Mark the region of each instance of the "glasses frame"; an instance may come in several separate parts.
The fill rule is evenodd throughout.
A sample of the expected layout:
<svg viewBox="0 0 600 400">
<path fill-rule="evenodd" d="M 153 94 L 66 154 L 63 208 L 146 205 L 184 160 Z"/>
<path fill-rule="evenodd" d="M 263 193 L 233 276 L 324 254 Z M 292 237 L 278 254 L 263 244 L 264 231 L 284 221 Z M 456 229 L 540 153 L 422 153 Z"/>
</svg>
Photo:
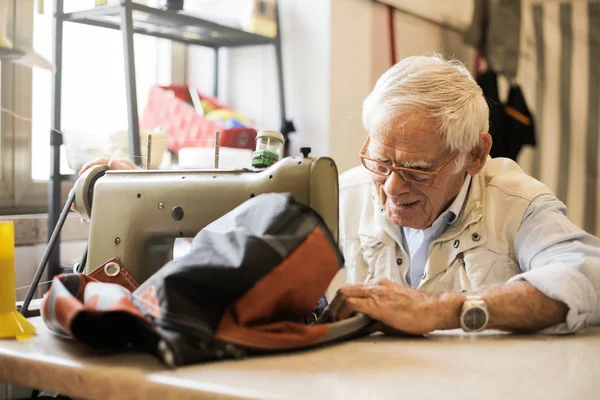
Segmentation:
<svg viewBox="0 0 600 400">
<path fill-rule="evenodd" d="M 424 171 L 412 168 L 395 166 L 389 164 L 382 161 L 365 156 L 370 140 L 370 136 L 368 136 L 360 151 L 359 156 L 364 167 L 371 172 L 380 176 L 389 177 L 394 172 L 398 173 L 404 181 L 423 186 L 432 186 L 439 173 L 459 154 L 455 152 L 434 171 Z M 369 169 L 366 165 L 365 160 L 368 160 L 384 166 L 389 169 L 389 173 L 383 174 Z M 407 176 L 404 172 L 409 172 L 428 175 L 431 179 L 431 183 L 425 183 L 416 181 Z"/>
</svg>

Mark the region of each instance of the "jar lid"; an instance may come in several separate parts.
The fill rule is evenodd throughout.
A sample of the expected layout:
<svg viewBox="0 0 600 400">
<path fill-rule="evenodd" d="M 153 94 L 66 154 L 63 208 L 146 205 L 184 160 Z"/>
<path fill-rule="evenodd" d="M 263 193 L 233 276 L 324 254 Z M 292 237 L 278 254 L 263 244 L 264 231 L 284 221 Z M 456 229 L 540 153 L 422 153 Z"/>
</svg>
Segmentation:
<svg viewBox="0 0 600 400">
<path fill-rule="evenodd" d="M 262 130 L 257 133 L 257 140 L 262 137 L 274 138 L 280 140 L 283 144 L 284 140 L 284 136 L 279 132 L 272 130 Z"/>
</svg>

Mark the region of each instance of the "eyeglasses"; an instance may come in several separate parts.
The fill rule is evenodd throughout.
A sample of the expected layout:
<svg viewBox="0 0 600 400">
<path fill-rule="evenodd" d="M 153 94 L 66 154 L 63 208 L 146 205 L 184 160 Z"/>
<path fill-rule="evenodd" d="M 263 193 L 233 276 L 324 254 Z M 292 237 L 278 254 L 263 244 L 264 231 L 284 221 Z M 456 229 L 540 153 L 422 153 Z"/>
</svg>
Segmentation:
<svg viewBox="0 0 600 400">
<path fill-rule="evenodd" d="M 370 140 L 370 136 L 368 136 L 363 146 L 359 155 L 365 168 L 374 173 L 381 176 L 386 177 L 390 176 L 393 171 L 397 173 L 407 182 L 424 186 L 431 186 L 434 182 L 437 176 L 447 164 L 457 156 L 458 152 L 455 153 L 443 163 L 434 171 L 424 171 L 416 169 L 403 167 L 396 167 L 381 161 L 367 157 L 366 154 Z"/>
</svg>

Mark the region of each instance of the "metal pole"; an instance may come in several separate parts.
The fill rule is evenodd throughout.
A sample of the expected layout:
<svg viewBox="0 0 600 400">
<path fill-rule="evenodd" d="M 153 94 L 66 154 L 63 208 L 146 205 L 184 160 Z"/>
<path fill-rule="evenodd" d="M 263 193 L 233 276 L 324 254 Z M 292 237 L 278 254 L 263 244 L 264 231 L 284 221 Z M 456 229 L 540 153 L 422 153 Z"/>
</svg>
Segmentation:
<svg viewBox="0 0 600 400">
<path fill-rule="evenodd" d="M 215 52 L 214 59 L 214 70 L 213 95 L 218 98 L 219 94 L 219 51 L 220 47 L 214 47 Z"/>
<path fill-rule="evenodd" d="M 22 306 L 20 311 L 24 316 L 27 312 L 31 300 L 36 291 L 45 268 L 53 248 L 56 247 L 60 233 L 71 208 L 71 206 L 75 200 L 75 190 L 71 190 L 67 203 L 60 214 L 55 228 L 51 235 L 49 241 L 39 266 L 32 281 Z"/>
<path fill-rule="evenodd" d="M 142 164 L 140 145 L 139 128 L 136 88 L 135 65 L 133 34 L 132 0 L 121 0 L 121 19 L 120 23 L 123 39 L 123 45 L 125 72 L 126 90 L 128 114 L 129 136 L 129 155 L 131 159 L 136 165 L 141 166 Z"/>
<path fill-rule="evenodd" d="M 76 190 L 71 190 L 68 200 L 63 209 L 60 215 L 55 228 L 51 235 L 48 245 L 45 250 L 44 254 L 32 281 L 20 310 L 21 315 L 26 315 L 30 303 L 36 291 L 51 253 L 57 242 L 61 231 L 71 206 L 74 202 L 76 195 Z"/>
<path fill-rule="evenodd" d="M 284 149 L 284 156 L 289 154 L 288 126 L 286 113 L 285 100 L 282 57 L 281 40 L 280 20 L 279 15 L 279 4 L 276 2 L 276 24 L 277 34 L 275 42 L 276 57 L 279 94 L 279 100 L 281 123 L 281 133 L 285 136 Z"/>
<path fill-rule="evenodd" d="M 52 104 L 50 140 L 50 146 L 51 150 L 50 159 L 50 172 L 48 192 L 48 240 L 50 240 L 53 232 L 58 222 L 60 212 L 61 194 L 60 155 L 60 147 L 62 143 L 62 134 L 60 133 L 61 121 L 62 79 L 62 55 L 63 33 L 63 0 L 55 0 L 54 5 L 53 34 L 53 61 L 55 65 L 55 72 L 52 77 Z M 60 246 L 55 246 L 49 257 L 49 266 L 48 279 L 52 279 L 53 277 L 61 272 L 60 257 Z M 60 242 L 60 236 L 56 239 Z"/>
<path fill-rule="evenodd" d="M 146 170 L 150 170 L 151 168 L 151 161 L 152 141 L 152 134 L 149 133 L 147 136 L 147 145 L 146 164 Z"/>
</svg>

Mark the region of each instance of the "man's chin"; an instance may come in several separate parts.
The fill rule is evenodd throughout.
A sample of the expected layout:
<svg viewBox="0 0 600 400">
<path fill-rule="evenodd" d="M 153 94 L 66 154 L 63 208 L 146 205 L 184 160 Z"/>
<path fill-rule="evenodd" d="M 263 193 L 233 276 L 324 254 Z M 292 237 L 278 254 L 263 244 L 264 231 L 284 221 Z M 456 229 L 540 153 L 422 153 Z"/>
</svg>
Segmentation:
<svg viewBox="0 0 600 400">
<path fill-rule="evenodd" d="M 423 229 L 424 224 L 420 221 L 416 221 L 413 216 L 391 212 L 387 210 L 388 219 L 394 224 L 400 226 L 408 228 L 417 229 Z"/>
<path fill-rule="evenodd" d="M 420 221 L 422 214 L 422 210 L 418 201 L 405 205 L 396 203 L 392 201 L 388 200 L 385 206 L 388 217 L 392 223 L 405 227 L 416 229 L 420 229 L 424 221 Z"/>
</svg>

